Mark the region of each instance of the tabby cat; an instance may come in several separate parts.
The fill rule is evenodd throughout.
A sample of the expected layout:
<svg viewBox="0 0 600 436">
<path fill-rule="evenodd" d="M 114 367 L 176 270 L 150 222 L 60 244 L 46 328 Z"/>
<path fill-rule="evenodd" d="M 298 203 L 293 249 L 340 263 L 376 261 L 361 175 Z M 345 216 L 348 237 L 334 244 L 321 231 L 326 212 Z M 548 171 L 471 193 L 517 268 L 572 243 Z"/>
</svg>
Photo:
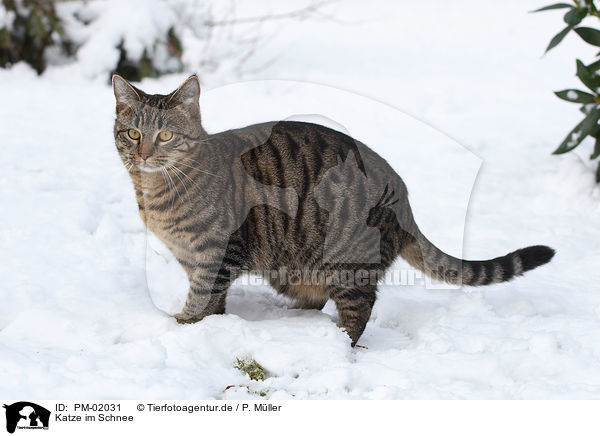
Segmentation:
<svg viewBox="0 0 600 436">
<path fill-rule="evenodd" d="M 199 106 L 200 85 L 196 76 L 191 76 L 175 91 L 167 95 L 148 95 L 115 74 L 113 81 L 117 115 L 114 130 L 116 146 L 134 184 L 140 215 L 147 227 L 166 244 L 188 275 L 190 287 L 184 307 L 175 317 L 179 323 L 196 322 L 209 315 L 224 313 L 227 288 L 242 272 L 250 271 L 262 274 L 275 290 L 292 298 L 297 308 L 321 309 L 329 298 L 335 302 L 339 316 L 339 326 L 346 330 L 354 346 L 362 334 L 376 299 L 377 282 L 398 255 L 432 278 L 454 284 L 475 286 L 503 282 L 550 261 L 555 251 L 547 246 L 531 246 L 491 260 L 479 261 L 462 260 L 442 252 L 421 233 L 413 218 L 405 184 L 384 159 L 360 142 L 340 132 L 315 124 L 300 122 L 271 122 L 209 135 L 202 127 Z"/>
</svg>

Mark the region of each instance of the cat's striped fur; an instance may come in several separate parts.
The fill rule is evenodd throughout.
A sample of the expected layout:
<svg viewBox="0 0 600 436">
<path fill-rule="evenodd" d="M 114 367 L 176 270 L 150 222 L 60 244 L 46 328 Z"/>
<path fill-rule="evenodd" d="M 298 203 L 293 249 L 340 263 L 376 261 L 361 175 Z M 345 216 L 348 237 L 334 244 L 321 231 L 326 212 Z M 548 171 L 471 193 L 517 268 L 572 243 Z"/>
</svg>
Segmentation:
<svg viewBox="0 0 600 436">
<path fill-rule="evenodd" d="M 117 103 L 117 116 L 114 130 L 117 149 L 133 180 L 141 216 L 148 228 L 167 245 L 189 275 L 190 289 L 184 308 L 176 317 L 179 322 L 196 322 L 209 314 L 224 313 L 226 291 L 233 280 L 245 271 L 261 272 L 276 290 L 295 299 L 298 307 L 321 309 L 328 299 L 335 301 L 339 314 L 339 323 L 348 333 L 354 345 L 364 330 L 376 298 L 377 280 L 399 254 L 416 268 L 437 279 L 452 283 L 476 286 L 506 281 L 550 260 L 555 252 L 546 246 L 529 247 L 495 259 L 484 261 L 465 261 L 443 253 L 422 235 L 413 218 L 405 185 L 387 162 L 363 144 L 342 133 L 314 124 L 295 122 L 266 123 L 210 135 L 202 128 L 198 101 L 200 90 L 197 78 L 193 76 L 170 95 L 147 95 L 118 76 L 114 76 L 113 85 Z M 173 132 L 172 139 L 162 143 L 157 133 L 165 130 Z M 131 128 L 140 134 L 136 141 L 128 136 Z"/>
</svg>

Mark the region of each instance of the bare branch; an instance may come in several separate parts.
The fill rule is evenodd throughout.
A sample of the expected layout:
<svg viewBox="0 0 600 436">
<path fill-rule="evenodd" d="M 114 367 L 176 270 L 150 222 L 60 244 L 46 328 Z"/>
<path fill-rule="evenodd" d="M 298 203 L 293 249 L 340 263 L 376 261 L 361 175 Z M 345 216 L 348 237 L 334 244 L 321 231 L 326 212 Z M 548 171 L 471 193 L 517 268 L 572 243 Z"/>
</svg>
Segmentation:
<svg viewBox="0 0 600 436">
<path fill-rule="evenodd" d="M 312 14 L 316 14 L 321 7 L 334 3 L 338 0 L 322 0 L 310 4 L 306 7 L 284 13 L 268 15 L 227 20 L 205 20 L 203 24 L 208 27 L 225 26 L 243 24 L 261 23 L 267 21 L 273 21 L 297 18 L 295 19 L 306 19 Z"/>
</svg>

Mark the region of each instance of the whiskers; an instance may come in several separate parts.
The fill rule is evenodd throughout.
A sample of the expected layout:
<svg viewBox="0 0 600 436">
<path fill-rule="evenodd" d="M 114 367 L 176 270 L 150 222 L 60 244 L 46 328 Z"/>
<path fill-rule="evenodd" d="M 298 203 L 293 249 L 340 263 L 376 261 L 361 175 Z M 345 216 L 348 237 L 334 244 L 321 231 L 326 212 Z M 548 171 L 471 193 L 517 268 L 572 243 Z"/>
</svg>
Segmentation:
<svg viewBox="0 0 600 436">
<path fill-rule="evenodd" d="M 135 164 L 132 156 L 128 156 L 123 162 L 126 169 L 128 173 L 132 173 L 133 168 L 134 170 Z"/>
<path fill-rule="evenodd" d="M 191 181 L 193 187 L 193 185 L 194 181 L 186 174 L 178 168 L 174 165 L 176 164 L 172 164 L 164 167 L 166 171 L 167 175 L 169 175 L 168 170 L 174 170 L 173 174 L 184 188 L 187 196 L 188 195 L 189 197 L 189 194 L 188 187 L 184 178 L 186 178 L 190 181 Z"/>
<path fill-rule="evenodd" d="M 202 163 L 194 159 L 187 157 L 183 157 L 184 161 L 178 161 L 172 160 L 173 164 L 178 165 L 180 165 L 190 169 L 194 169 L 203 173 L 216 177 L 220 178 L 221 176 L 210 172 L 203 169 L 198 166 L 203 164 Z"/>
<path fill-rule="evenodd" d="M 129 173 L 138 174 L 144 178 L 148 177 L 146 182 L 149 186 L 141 190 L 150 195 L 159 195 L 157 189 L 161 189 L 165 196 L 168 195 L 168 205 L 172 208 L 175 204 L 183 201 L 199 188 L 198 172 L 206 174 L 212 177 L 222 178 L 222 176 L 200 168 L 201 162 L 189 157 L 180 157 L 177 159 L 170 159 L 168 155 L 164 156 L 155 156 L 154 167 L 149 171 L 144 168 L 140 168 L 132 158 L 124 159 L 124 166 Z M 155 179 L 152 173 L 156 174 L 156 178 L 160 172 L 160 178 Z M 162 177 L 162 183 L 158 182 Z M 160 183 L 161 187 L 155 184 Z M 151 193 L 154 190 L 156 194 Z"/>
<path fill-rule="evenodd" d="M 193 179 L 184 171 L 178 167 L 178 165 L 189 168 L 194 168 L 202 172 L 205 172 L 201 169 L 190 165 L 186 163 L 177 161 L 170 161 L 160 168 L 163 179 L 169 190 L 171 205 L 172 206 L 177 199 L 182 199 L 182 193 L 178 188 L 178 184 L 184 187 L 186 197 L 190 195 L 190 189 L 193 191 L 198 182 Z M 174 176 L 178 183 L 171 177 Z M 206 172 L 212 176 L 213 174 Z"/>
<path fill-rule="evenodd" d="M 172 208 L 176 199 L 181 197 L 178 189 L 176 185 L 168 171 L 168 167 L 160 167 L 160 170 L 166 185 L 167 185 L 169 193 L 169 200 Z"/>
</svg>

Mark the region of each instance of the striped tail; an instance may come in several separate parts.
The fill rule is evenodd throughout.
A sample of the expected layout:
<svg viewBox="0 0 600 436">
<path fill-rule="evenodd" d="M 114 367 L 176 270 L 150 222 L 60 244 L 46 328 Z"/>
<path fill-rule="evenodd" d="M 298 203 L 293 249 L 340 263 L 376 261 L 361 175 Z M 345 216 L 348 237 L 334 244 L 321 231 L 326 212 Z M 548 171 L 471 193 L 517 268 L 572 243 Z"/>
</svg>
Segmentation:
<svg viewBox="0 0 600 436">
<path fill-rule="evenodd" d="M 399 254 L 411 265 L 436 280 L 458 285 L 479 286 L 508 281 L 530 270 L 549 262 L 555 254 L 555 250 L 546 246 L 532 246 L 520 249 L 503 256 L 489 260 L 477 261 L 464 260 L 449 255 L 441 251 L 418 231 L 416 237 L 407 235 Z"/>
</svg>

